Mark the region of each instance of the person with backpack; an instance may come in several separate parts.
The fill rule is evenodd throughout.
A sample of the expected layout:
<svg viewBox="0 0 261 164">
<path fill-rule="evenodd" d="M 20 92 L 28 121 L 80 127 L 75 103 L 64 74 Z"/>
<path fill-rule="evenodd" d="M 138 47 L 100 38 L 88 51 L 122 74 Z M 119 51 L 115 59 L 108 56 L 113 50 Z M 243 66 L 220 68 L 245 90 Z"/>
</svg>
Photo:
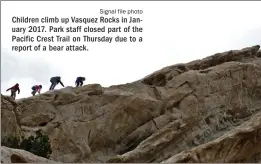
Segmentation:
<svg viewBox="0 0 261 164">
<path fill-rule="evenodd" d="M 53 77 L 50 79 L 51 85 L 49 89 L 50 90 L 54 90 L 55 86 L 59 83 L 64 87 L 64 85 L 61 80 L 61 77 L 59 76 L 55 76 L 57 77 Z"/>
<path fill-rule="evenodd" d="M 77 77 L 76 82 L 75 80 L 76 87 L 81 86 L 83 85 L 83 81 L 85 81 L 85 77 Z"/>
<path fill-rule="evenodd" d="M 6 90 L 7 91 L 11 90 L 11 96 L 15 101 L 16 96 L 16 92 L 17 90 L 19 95 L 20 94 L 20 90 L 18 82 L 17 84 L 16 84 L 12 87 Z"/>
<path fill-rule="evenodd" d="M 33 91 L 31 92 L 34 97 L 36 93 L 37 91 L 39 95 L 42 88 L 42 85 L 34 85 L 32 88 Z"/>
</svg>

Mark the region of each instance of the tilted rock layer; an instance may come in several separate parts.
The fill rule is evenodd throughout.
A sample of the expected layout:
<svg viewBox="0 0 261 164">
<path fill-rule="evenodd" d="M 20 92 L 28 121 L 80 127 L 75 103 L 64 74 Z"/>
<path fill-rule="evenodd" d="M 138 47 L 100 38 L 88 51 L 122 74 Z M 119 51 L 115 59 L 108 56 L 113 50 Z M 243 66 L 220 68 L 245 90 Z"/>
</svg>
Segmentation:
<svg viewBox="0 0 261 164">
<path fill-rule="evenodd" d="M 166 67 L 136 82 L 104 88 L 97 84 L 86 85 L 78 88 L 67 87 L 58 91 L 53 91 L 13 102 L 2 95 L 2 99 L 6 104 L 1 107 L 1 111 L 9 117 L 2 117 L 2 134 L 6 135 L 29 136 L 34 134 L 36 130 L 41 129 L 50 137 L 52 152 L 51 159 L 60 162 L 183 162 L 261 162 L 261 63 L 260 46 L 254 46 L 239 50 L 235 50 L 217 54 L 185 64 L 178 64 Z"/>
</svg>

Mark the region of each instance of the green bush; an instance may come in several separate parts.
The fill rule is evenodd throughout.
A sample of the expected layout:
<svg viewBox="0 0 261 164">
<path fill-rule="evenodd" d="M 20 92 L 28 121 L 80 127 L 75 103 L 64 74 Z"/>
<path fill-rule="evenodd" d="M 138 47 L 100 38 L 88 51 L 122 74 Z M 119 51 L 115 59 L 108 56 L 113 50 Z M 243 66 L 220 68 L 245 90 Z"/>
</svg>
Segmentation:
<svg viewBox="0 0 261 164">
<path fill-rule="evenodd" d="M 15 137 L 9 137 L 2 140 L 1 145 L 4 146 L 11 147 L 9 148 L 22 149 L 28 151 L 34 154 L 45 158 L 49 158 L 51 153 L 52 153 L 48 135 L 44 135 L 40 132 L 42 131 L 38 131 L 37 130 L 35 138 L 34 136 L 30 136 L 30 137 L 25 139 L 25 138 L 22 137 L 22 140 L 20 144 L 19 143 L 18 139 Z"/>
</svg>

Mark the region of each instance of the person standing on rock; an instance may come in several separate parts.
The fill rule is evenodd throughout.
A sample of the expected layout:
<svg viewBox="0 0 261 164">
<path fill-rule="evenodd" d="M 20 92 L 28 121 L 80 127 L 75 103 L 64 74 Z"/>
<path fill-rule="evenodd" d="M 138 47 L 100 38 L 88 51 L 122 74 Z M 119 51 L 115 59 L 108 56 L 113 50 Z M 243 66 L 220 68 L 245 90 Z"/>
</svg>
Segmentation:
<svg viewBox="0 0 261 164">
<path fill-rule="evenodd" d="M 75 82 L 77 88 L 80 84 L 81 87 L 83 85 L 83 81 L 85 81 L 85 77 L 77 77 L 76 81 Z"/>
<path fill-rule="evenodd" d="M 7 91 L 11 90 L 11 96 L 15 101 L 16 96 L 16 92 L 17 90 L 19 95 L 20 94 L 20 90 L 18 82 L 17 84 L 16 84 L 12 87 L 6 90 Z"/>
<path fill-rule="evenodd" d="M 42 85 L 34 85 L 32 88 L 33 91 L 31 92 L 34 97 L 36 93 L 37 91 L 39 95 L 42 88 Z"/>
<path fill-rule="evenodd" d="M 64 85 L 61 81 L 61 77 L 59 76 L 55 76 L 57 77 L 53 77 L 50 79 L 51 85 L 49 89 L 50 90 L 54 90 L 55 86 L 59 83 L 64 87 Z"/>
</svg>

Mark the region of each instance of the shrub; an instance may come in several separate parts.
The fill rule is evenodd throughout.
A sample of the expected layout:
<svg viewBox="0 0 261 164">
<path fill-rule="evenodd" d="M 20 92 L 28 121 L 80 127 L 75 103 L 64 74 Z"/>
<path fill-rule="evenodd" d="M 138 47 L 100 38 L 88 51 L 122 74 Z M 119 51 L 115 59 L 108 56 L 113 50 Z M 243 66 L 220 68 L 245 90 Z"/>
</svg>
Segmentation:
<svg viewBox="0 0 261 164">
<path fill-rule="evenodd" d="M 30 137 L 25 139 L 23 136 L 20 145 L 18 139 L 15 137 L 10 137 L 3 139 L 3 141 L 1 143 L 2 146 L 6 146 L 12 148 L 18 149 L 22 149 L 30 152 L 34 154 L 45 158 L 49 158 L 51 153 L 52 153 L 48 135 L 44 135 L 40 132 L 42 131 L 38 131 L 37 130 L 35 138 L 34 136 L 30 136 Z"/>
</svg>

